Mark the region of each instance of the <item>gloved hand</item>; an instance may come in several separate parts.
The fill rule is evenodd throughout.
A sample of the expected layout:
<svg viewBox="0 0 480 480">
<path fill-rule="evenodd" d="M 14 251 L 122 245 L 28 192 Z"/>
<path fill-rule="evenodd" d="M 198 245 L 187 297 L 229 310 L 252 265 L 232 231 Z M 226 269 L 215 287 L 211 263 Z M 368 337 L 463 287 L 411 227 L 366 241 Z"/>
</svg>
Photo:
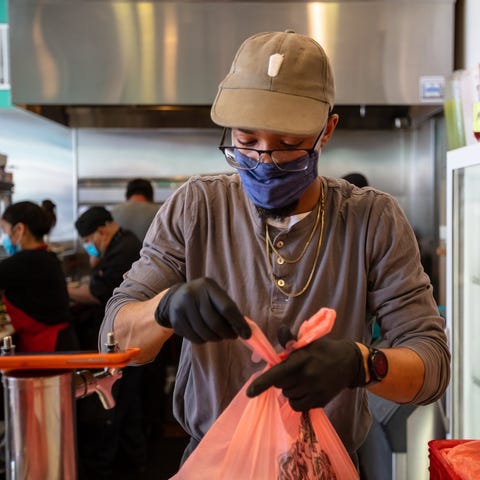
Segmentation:
<svg viewBox="0 0 480 480">
<path fill-rule="evenodd" d="M 162 326 L 173 329 L 175 333 L 195 343 L 202 343 L 210 341 L 219 341 L 223 339 L 232 339 L 238 337 L 247 338 L 251 337 L 251 330 L 234 302 L 228 295 L 212 278 L 200 278 L 189 282 L 173 285 L 161 299 L 155 313 L 155 320 Z"/>
<path fill-rule="evenodd" d="M 353 388 L 364 385 L 365 379 L 365 371 L 362 353 L 357 345 L 350 341 L 321 338 L 304 347 L 292 352 L 286 359 L 261 375 L 250 384 L 247 390 L 247 395 L 253 398 L 272 386 L 282 389 L 283 394 L 288 400 L 293 410 L 304 411 L 314 408 L 323 407 L 344 388 Z"/>
</svg>

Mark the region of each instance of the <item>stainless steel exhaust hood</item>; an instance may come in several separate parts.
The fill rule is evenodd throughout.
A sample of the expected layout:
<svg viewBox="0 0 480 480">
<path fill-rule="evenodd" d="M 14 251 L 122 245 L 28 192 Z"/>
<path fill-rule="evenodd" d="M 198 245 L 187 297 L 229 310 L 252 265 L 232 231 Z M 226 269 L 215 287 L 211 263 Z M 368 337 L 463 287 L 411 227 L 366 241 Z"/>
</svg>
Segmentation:
<svg viewBox="0 0 480 480">
<path fill-rule="evenodd" d="M 355 111 L 360 124 L 370 111 L 397 119 L 411 115 L 413 106 L 418 111 L 430 111 L 442 104 L 443 82 L 453 69 L 454 27 L 454 0 L 404 0 L 296 2 L 187 1 L 83 0 L 9 0 L 9 16 L 12 102 L 71 126 L 124 126 L 128 127 L 177 126 L 211 126 L 208 111 L 218 84 L 228 70 L 235 51 L 246 37 L 260 31 L 293 29 L 313 36 L 324 46 L 332 61 L 336 75 L 338 110 Z"/>
</svg>

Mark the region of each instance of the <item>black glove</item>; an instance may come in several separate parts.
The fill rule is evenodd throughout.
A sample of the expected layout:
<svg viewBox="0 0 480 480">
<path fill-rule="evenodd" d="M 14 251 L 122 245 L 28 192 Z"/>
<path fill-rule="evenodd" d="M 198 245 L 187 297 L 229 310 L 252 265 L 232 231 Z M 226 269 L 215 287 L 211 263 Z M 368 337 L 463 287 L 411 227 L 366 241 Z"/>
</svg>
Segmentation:
<svg viewBox="0 0 480 480">
<path fill-rule="evenodd" d="M 222 288 L 213 280 L 209 278 L 200 278 L 189 282 L 173 285 L 161 299 L 155 313 L 155 321 L 162 326 L 173 329 L 175 333 L 195 343 L 202 343 L 210 341 L 219 341 L 223 339 L 232 339 L 238 337 L 247 338 L 251 337 L 251 330 L 234 302 Z"/>
<path fill-rule="evenodd" d="M 304 347 L 293 352 L 281 363 L 274 366 L 252 382 L 247 389 L 247 395 L 253 398 L 272 386 L 282 389 L 283 394 L 289 401 L 292 408 L 297 411 L 305 411 L 312 408 L 323 407 L 344 388 L 354 388 L 365 384 L 365 371 L 362 353 L 357 345 L 350 341 L 322 338 Z"/>
</svg>

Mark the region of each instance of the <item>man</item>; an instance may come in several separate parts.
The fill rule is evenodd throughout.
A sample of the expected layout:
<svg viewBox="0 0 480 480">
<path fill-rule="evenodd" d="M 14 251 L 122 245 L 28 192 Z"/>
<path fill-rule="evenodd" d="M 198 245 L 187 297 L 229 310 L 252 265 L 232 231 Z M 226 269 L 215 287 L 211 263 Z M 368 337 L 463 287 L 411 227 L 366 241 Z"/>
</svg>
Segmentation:
<svg viewBox="0 0 480 480">
<path fill-rule="evenodd" d="M 104 306 L 112 294 L 114 288 L 121 283 L 124 273 L 129 270 L 133 262 L 138 258 L 141 247 L 141 243 L 130 231 L 121 229 L 107 209 L 99 206 L 93 206 L 86 211 L 75 221 L 75 226 L 82 240 L 84 248 L 88 255 L 96 260 L 95 265 L 90 274 L 89 284 L 79 285 L 74 284 L 69 286 L 69 295 L 73 301 L 86 304 L 100 304 Z"/>
<path fill-rule="evenodd" d="M 392 197 L 374 189 L 358 189 L 344 180 L 317 176 L 317 157 L 334 132 L 339 117 L 331 112 L 334 100 L 334 79 L 326 53 L 312 38 L 291 32 L 268 32 L 252 36 L 244 42 L 237 53 L 230 71 L 221 84 L 211 110 L 212 120 L 226 128 L 220 146 L 229 164 L 237 168 L 238 174 L 190 178 L 161 208 L 146 238 L 141 259 L 135 263 L 107 306 L 100 343 L 113 328 L 121 347 L 135 346 L 143 348 L 139 361 L 150 361 L 173 332 L 185 338 L 175 387 L 174 410 L 178 420 L 192 438 L 184 459 L 195 447 L 251 374 L 263 367 L 251 361 L 249 350 L 234 338 L 251 335 L 243 314 L 255 320 L 273 344 L 284 342 L 297 333 L 301 323 L 322 307 L 335 308 L 338 317 L 330 335 L 292 354 L 288 358 L 256 379 L 247 391 L 253 397 L 273 385 L 280 387 L 295 411 L 323 406 L 353 459 L 368 431 L 371 421 L 365 389 L 397 402 L 423 404 L 441 397 L 449 381 L 449 354 L 442 322 L 433 299 L 430 282 L 421 266 L 415 237 L 401 209 Z M 369 351 L 371 318 L 377 316 L 387 348 Z"/>
<path fill-rule="evenodd" d="M 129 231 L 121 229 L 113 219 L 109 211 L 103 207 L 95 206 L 85 211 L 75 222 L 75 226 L 82 240 L 84 248 L 88 255 L 92 267 L 88 284 L 73 283 L 68 285 L 68 292 L 71 300 L 77 304 L 73 310 L 77 313 L 82 312 L 83 319 L 85 311 L 90 311 L 88 322 L 82 322 L 82 326 L 77 325 L 81 341 L 85 349 L 96 348 L 96 339 L 106 303 L 111 296 L 113 291 L 122 281 L 124 273 L 129 270 L 132 264 L 139 256 L 141 244 L 134 234 Z"/>
<path fill-rule="evenodd" d="M 153 203 L 154 199 L 154 193 L 152 185 L 148 180 L 141 178 L 137 178 L 128 182 L 126 192 L 126 201 L 115 206 L 112 210 L 112 216 L 119 226 L 134 233 L 140 241 L 143 241 L 146 233 L 159 207 Z"/>
<path fill-rule="evenodd" d="M 128 181 L 125 195 L 126 201 L 115 206 L 112 210 L 112 215 L 117 224 L 122 228 L 132 231 L 142 243 L 159 207 L 154 203 L 154 190 L 150 181 L 144 178 L 136 178 Z M 169 343 L 169 347 L 163 349 L 161 353 L 156 357 L 154 362 L 150 363 L 143 368 L 143 388 L 145 423 L 149 425 L 151 435 L 157 432 L 153 425 L 163 425 L 164 421 L 165 406 L 167 401 L 165 390 L 166 369 L 168 363 L 175 364 L 180 349 L 178 337 L 173 337 Z"/>
<path fill-rule="evenodd" d="M 145 467 L 146 457 L 146 446 L 143 428 L 142 398 L 139 391 L 142 383 L 143 368 L 123 368 L 123 378 L 115 384 L 116 406 L 112 411 L 105 411 L 94 396 L 80 400 L 78 406 L 78 422 L 80 469 L 80 478 L 111 478 L 116 455 L 124 460 L 125 464 L 140 469 Z M 140 242 L 133 233 L 119 227 L 108 210 L 99 206 L 93 206 L 84 212 L 76 221 L 75 225 L 88 255 L 95 260 L 88 284 L 68 287 L 70 297 L 76 304 L 73 309 L 78 334 L 83 350 L 96 349 L 96 341 L 106 302 L 111 296 L 113 291 L 122 281 L 124 273 L 129 270 L 133 262 L 138 259 L 141 246 Z"/>
</svg>

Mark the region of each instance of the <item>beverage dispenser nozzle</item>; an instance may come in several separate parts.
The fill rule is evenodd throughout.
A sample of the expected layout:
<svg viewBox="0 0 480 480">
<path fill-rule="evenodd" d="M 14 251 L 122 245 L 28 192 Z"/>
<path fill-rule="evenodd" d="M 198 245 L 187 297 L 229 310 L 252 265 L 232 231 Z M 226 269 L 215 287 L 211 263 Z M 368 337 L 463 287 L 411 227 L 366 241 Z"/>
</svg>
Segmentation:
<svg viewBox="0 0 480 480">
<path fill-rule="evenodd" d="M 75 398 L 83 398 L 93 393 L 97 393 L 102 405 L 106 409 L 112 409 L 115 405 L 115 401 L 112 392 L 113 384 L 122 377 L 122 372 L 120 369 L 110 368 L 105 368 L 102 372 L 93 373 L 89 370 L 82 370 L 75 372 L 74 376 L 75 386 Z"/>
<path fill-rule="evenodd" d="M 93 373 L 88 370 L 82 370 L 75 372 L 75 398 L 82 398 L 96 392 L 102 404 L 105 409 L 112 409 L 115 405 L 115 401 L 112 392 L 113 384 L 122 377 L 122 370 L 114 368 L 105 368 L 102 372 Z M 105 345 L 108 353 L 116 353 L 119 349 L 113 331 L 107 334 L 107 341 Z"/>
</svg>

